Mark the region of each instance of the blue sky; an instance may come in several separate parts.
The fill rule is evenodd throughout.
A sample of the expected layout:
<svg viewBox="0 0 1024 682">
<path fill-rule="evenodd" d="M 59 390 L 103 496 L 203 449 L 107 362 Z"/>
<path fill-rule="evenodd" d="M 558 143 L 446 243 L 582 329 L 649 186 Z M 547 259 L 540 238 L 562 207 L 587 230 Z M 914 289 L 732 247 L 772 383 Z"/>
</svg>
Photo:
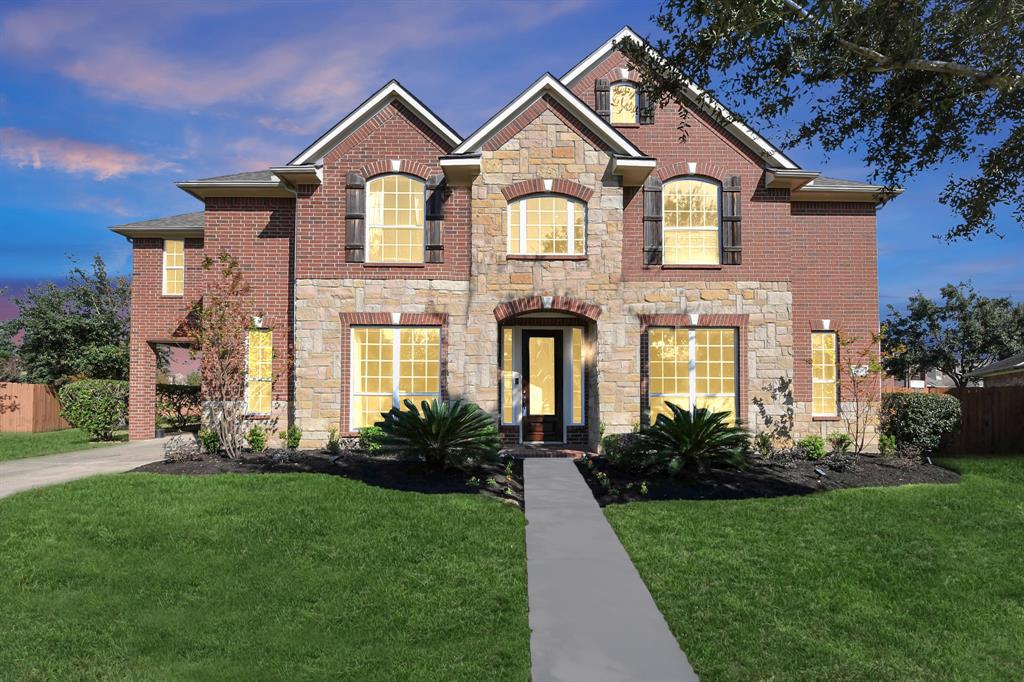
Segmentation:
<svg viewBox="0 0 1024 682">
<path fill-rule="evenodd" d="M 387 80 L 395 77 L 465 136 L 545 71 L 560 75 L 625 24 L 649 36 L 655 1 L 549 0 L 539 2 L 383 2 L 339 4 L 334 2 L 157 2 L 4 3 L 0 9 L 0 284 L 15 292 L 30 282 L 60 278 L 67 270 L 66 253 L 84 260 L 99 252 L 117 274 L 131 271 L 128 242 L 104 229 L 110 225 L 201 209 L 201 204 L 172 185 L 175 180 L 257 169 L 286 162 Z M 881 304 L 898 303 L 919 289 L 931 295 L 945 282 L 971 278 L 983 293 L 1024 299 L 1024 233 L 1005 213 L 1000 227 L 1006 238 L 985 237 L 949 245 L 931 238 L 954 221 L 936 199 L 949 173 L 964 169 L 949 167 L 908 182 L 904 195 L 878 213 Z M 861 181 L 870 175 L 853 152 L 825 158 L 817 148 L 786 150 L 802 167 Z M 754 122 L 769 138 L 781 136 Z M 11 309 L 0 301 L 0 317 Z"/>
</svg>

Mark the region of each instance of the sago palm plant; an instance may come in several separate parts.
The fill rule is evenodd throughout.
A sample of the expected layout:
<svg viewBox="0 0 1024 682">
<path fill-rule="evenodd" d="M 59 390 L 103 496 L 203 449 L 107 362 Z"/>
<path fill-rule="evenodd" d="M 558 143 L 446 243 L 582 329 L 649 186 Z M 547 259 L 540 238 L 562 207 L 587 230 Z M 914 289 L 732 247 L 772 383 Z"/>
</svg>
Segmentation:
<svg viewBox="0 0 1024 682">
<path fill-rule="evenodd" d="M 380 443 L 382 451 L 402 456 L 421 459 L 431 465 L 441 467 L 460 466 L 468 462 L 494 458 L 500 449 L 501 441 L 494 419 L 475 404 L 459 401 L 422 401 L 419 410 L 411 400 L 405 399 L 403 408 L 393 407 L 376 425 L 384 432 Z"/>
<path fill-rule="evenodd" d="M 664 472 L 674 475 L 711 464 L 741 466 L 746 460 L 750 433 L 741 427 L 729 423 L 729 414 L 725 412 L 713 412 L 705 408 L 697 408 L 692 412 L 669 402 L 670 414 L 659 414 L 653 425 L 643 431 L 638 445 L 647 468 Z"/>
</svg>

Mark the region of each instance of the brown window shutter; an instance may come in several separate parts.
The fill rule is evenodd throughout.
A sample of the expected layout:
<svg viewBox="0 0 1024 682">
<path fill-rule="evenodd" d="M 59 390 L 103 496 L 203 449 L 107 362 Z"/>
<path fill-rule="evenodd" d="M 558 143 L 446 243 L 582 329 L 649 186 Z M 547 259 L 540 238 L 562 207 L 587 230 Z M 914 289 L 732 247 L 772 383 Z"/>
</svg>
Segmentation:
<svg viewBox="0 0 1024 682">
<path fill-rule="evenodd" d="M 365 187 L 366 183 L 365 178 L 356 172 L 349 172 L 346 177 L 346 237 L 345 258 L 346 262 L 365 262 L 365 254 L 366 228 L 365 221 L 366 191 Z"/>
<path fill-rule="evenodd" d="M 598 115 L 602 117 L 605 121 L 610 121 L 610 88 L 609 81 L 604 79 L 597 79 L 595 82 L 595 109 Z"/>
<path fill-rule="evenodd" d="M 649 177 L 645 182 L 643 195 L 644 205 L 644 266 L 650 266 L 662 265 L 662 182 L 655 177 Z"/>
<path fill-rule="evenodd" d="M 741 178 L 737 176 L 731 176 L 725 179 L 722 188 L 722 265 L 740 265 L 742 261 L 741 216 Z"/>
<path fill-rule="evenodd" d="M 444 214 L 444 195 L 446 186 L 443 175 L 438 174 L 428 177 L 426 184 L 427 191 L 425 237 L 425 262 L 432 263 L 443 263 L 443 252 L 442 229 Z"/>
<path fill-rule="evenodd" d="M 639 111 L 638 122 L 642 125 L 649 125 L 654 123 L 654 108 L 650 97 L 645 88 L 641 87 L 639 91 L 639 102 L 638 107 Z"/>
</svg>

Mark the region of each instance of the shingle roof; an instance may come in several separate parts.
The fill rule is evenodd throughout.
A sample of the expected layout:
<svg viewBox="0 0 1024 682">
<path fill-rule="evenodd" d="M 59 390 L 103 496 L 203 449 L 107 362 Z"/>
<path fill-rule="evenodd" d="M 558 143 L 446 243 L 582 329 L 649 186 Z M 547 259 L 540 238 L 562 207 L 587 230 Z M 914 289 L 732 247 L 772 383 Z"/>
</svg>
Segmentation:
<svg viewBox="0 0 1024 682">
<path fill-rule="evenodd" d="M 267 169 L 266 170 L 252 171 L 192 180 L 187 182 L 210 182 L 243 183 L 274 182 L 272 170 Z"/>
<path fill-rule="evenodd" d="M 820 175 L 809 184 L 816 187 L 825 186 L 835 187 L 868 188 L 877 187 L 869 183 L 844 179 L 834 178 Z"/>
<path fill-rule="evenodd" d="M 131 229 L 135 230 L 140 229 L 151 229 L 155 230 L 166 229 L 202 229 L 205 225 L 205 211 L 195 212 L 164 217 L 143 221 L 114 226 L 110 229 Z"/>
<path fill-rule="evenodd" d="M 1024 371 L 1024 353 L 1019 353 L 986 366 L 974 372 L 971 376 L 981 377 L 997 373 L 1016 370 Z"/>
</svg>

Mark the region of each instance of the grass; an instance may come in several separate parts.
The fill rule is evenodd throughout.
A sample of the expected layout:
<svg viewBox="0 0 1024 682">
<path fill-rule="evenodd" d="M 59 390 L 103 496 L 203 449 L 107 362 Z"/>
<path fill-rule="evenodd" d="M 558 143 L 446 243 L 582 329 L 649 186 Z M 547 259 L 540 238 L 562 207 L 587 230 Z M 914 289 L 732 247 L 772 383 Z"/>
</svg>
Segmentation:
<svg viewBox="0 0 1024 682">
<path fill-rule="evenodd" d="M 10 460 L 115 445 L 127 440 L 127 432 L 115 433 L 115 441 L 91 441 L 86 433 L 77 429 L 67 429 L 58 431 L 39 433 L 0 433 L 0 462 Z"/>
<path fill-rule="evenodd" d="M 6 679 L 162 679 L 527 680 L 530 674 L 523 514 L 496 501 L 472 495 L 429 495 L 381 489 L 338 477 L 307 474 L 191 477 L 129 474 L 91 479 L 16 495 L 0 502 L 0 669 Z"/>
<path fill-rule="evenodd" d="M 739 501 L 651 502 L 607 507 L 606 513 L 702 680 L 845 680 L 1024 679 L 1024 573 L 1020 568 L 1024 525 L 1024 458 L 977 459 L 947 462 L 965 474 L 961 484 L 847 490 L 809 496 Z"/>
</svg>

